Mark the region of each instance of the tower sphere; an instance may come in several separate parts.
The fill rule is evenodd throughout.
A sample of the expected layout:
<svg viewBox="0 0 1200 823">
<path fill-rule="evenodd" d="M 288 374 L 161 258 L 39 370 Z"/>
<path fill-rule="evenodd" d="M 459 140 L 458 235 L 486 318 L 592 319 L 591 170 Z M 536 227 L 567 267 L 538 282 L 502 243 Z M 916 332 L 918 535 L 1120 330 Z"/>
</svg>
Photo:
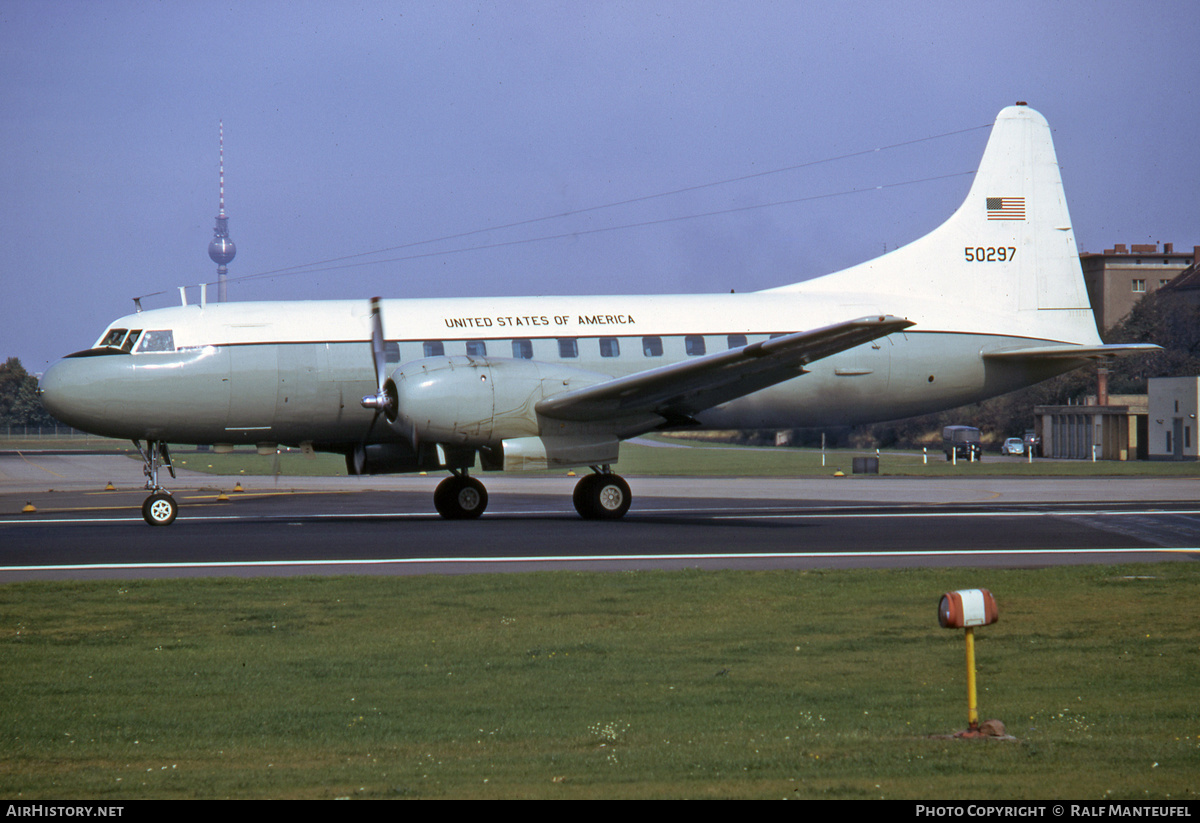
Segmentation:
<svg viewBox="0 0 1200 823">
<path fill-rule="evenodd" d="M 236 247 L 232 240 L 227 236 L 217 235 L 210 242 L 208 248 L 208 254 L 211 260 L 223 268 L 234 259 L 236 252 Z"/>
</svg>

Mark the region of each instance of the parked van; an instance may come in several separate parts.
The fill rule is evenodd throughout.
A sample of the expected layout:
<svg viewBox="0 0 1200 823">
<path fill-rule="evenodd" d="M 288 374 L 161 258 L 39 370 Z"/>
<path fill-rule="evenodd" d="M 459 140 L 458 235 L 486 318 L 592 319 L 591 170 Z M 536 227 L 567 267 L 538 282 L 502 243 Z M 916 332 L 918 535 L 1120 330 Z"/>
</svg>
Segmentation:
<svg viewBox="0 0 1200 823">
<path fill-rule="evenodd" d="M 957 425 L 945 427 L 943 431 L 943 449 L 948 461 L 952 460 L 955 454 L 960 459 L 973 459 L 977 461 L 982 460 L 981 435 L 980 430 L 971 426 Z"/>
</svg>

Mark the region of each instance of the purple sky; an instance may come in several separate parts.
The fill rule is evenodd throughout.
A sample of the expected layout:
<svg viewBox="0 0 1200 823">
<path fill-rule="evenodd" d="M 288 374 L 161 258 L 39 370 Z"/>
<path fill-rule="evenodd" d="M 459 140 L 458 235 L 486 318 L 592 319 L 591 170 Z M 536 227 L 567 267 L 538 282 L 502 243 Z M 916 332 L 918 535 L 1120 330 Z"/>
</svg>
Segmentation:
<svg viewBox="0 0 1200 823">
<path fill-rule="evenodd" d="M 5 197 L 0 358 L 16 355 L 35 373 L 63 354 L 90 346 L 110 320 L 133 309 L 132 296 L 166 292 L 142 301 L 147 308 L 178 303 L 178 286 L 216 280 L 206 252 L 217 211 L 217 121 L 225 123 L 226 207 L 238 255 L 230 266 L 232 300 L 528 294 L 747 291 L 793 282 L 855 264 L 916 238 L 944 220 L 964 197 L 990 124 L 1001 107 L 1026 99 L 1053 127 L 1080 251 L 1100 251 L 1117 243 L 1174 242 L 1177 251 L 1199 245 L 1200 9 L 1194 2 L 652 2 L 153 2 L 8 0 L 0 5 L 0 59 Z M 400 246 L 681 189 L 684 193 L 429 245 Z M 719 186 L 709 184 L 962 130 L 959 135 Z M 306 275 L 236 278 L 391 248 Z M 574 233 L 565 238 L 403 260 L 415 254 Z M 650 221 L 655 225 L 598 233 L 581 232 Z M 803 202 L 735 212 L 746 206 L 798 200 Z M 944 180 L 875 189 L 945 175 Z"/>
</svg>

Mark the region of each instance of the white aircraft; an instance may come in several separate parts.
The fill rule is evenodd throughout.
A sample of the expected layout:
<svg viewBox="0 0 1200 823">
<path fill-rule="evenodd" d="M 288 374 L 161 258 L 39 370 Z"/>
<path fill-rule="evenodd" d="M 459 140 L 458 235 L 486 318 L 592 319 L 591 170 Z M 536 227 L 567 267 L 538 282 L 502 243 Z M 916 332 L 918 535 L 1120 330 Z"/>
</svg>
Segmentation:
<svg viewBox="0 0 1200 823">
<path fill-rule="evenodd" d="M 487 492 L 470 470 L 530 470 L 590 466 L 574 490 L 574 505 L 583 518 L 618 519 L 630 508 L 630 486 L 612 470 L 622 440 L 649 432 L 688 428 L 792 428 L 865 423 L 938 411 L 1008 392 L 1105 357 L 1158 348 L 1102 345 L 1088 300 L 1049 127 L 1042 116 L 1021 102 L 1000 112 L 966 201 L 943 225 L 907 246 L 841 272 L 761 292 L 715 295 L 467 298 L 202 304 L 138 312 L 113 321 L 93 348 L 67 356 L 47 370 L 40 385 L 46 407 L 58 420 L 88 432 L 133 440 L 143 455 L 150 493 L 142 513 L 152 526 L 172 523 L 178 506 L 159 480 L 159 467 L 172 469 L 167 443 L 211 444 L 218 451 L 249 443 L 269 454 L 282 444 L 344 455 L 351 474 L 449 470 L 434 494 L 435 508 L 446 518 L 477 518 L 487 506 Z"/>
</svg>

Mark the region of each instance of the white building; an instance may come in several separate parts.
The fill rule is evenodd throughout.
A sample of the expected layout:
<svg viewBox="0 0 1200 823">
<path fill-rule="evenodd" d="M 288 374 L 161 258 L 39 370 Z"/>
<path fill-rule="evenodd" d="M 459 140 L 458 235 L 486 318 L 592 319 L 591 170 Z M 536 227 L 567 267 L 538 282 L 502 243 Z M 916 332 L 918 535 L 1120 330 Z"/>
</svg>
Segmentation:
<svg viewBox="0 0 1200 823">
<path fill-rule="evenodd" d="M 1148 382 L 1148 457 L 1152 460 L 1200 460 L 1197 432 L 1197 415 L 1200 411 L 1200 376 L 1168 378 L 1151 378 Z"/>
</svg>

